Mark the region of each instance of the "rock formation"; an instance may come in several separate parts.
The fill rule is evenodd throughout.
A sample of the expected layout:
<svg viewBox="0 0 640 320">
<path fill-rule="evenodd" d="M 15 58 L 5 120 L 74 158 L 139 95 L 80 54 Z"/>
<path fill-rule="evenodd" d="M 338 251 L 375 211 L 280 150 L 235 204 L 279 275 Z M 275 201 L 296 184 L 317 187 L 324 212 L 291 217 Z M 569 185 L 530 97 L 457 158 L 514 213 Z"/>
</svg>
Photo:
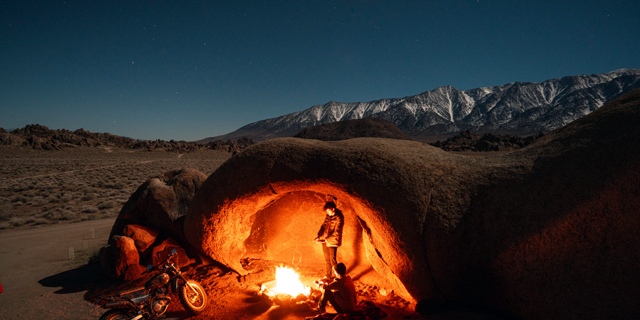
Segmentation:
<svg viewBox="0 0 640 320">
<path fill-rule="evenodd" d="M 486 133 L 482 135 L 476 134 L 469 130 L 466 130 L 453 137 L 448 138 L 444 141 L 439 141 L 429 144 L 447 151 L 473 151 L 477 152 L 500 151 L 513 151 L 527 146 L 544 135 L 541 133 L 534 136 L 529 136 L 525 137 L 505 135 L 498 135 L 490 133 Z"/>
<path fill-rule="evenodd" d="M 194 195 L 206 178 L 202 172 L 194 169 L 183 169 L 168 172 L 158 177 L 150 179 L 140 186 L 123 206 L 113 226 L 110 237 L 123 233 L 125 226 L 131 224 L 142 225 L 169 236 L 182 236 L 182 227 L 175 227 L 179 219 L 185 215 L 190 202 Z"/>
<path fill-rule="evenodd" d="M 235 153 L 254 143 L 254 141 L 244 137 L 234 141 L 230 140 L 226 141 L 217 140 L 204 143 L 179 141 L 169 141 L 157 140 L 153 141 L 143 140 L 137 140 L 130 138 L 117 136 L 107 133 L 93 133 L 82 129 L 78 129 L 73 132 L 65 129 L 53 130 L 38 124 L 28 125 L 23 128 L 12 130 L 10 133 L 0 127 L 0 145 L 9 145 L 27 147 L 43 150 L 60 150 L 64 148 L 87 147 L 95 147 L 104 146 L 151 151 L 169 151 L 182 153 L 209 149 L 226 151 Z"/>
<path fill-rule="evenodd" d="M 437 305 L 454 303 L 522 319 L 632 318 L 637 316 L 640 281 L 636 274 L 640 266 L 640 137 L 640 92 L 636 90 L 604 106 L 593 113 L 547 135 L 526 148 L 502 155 L 470 156 L 452 154 L 422 143 L 399 140 L 363 138 L 334 142 L 288 138 L 270 140 L 253 146 L 234 156 L 209 177 L 194 196 L 184 220 L 184 233 L 191 245 L 241 274 L 247 274 L 240 261 L 247 258 L 277 259 L 294 256 L 303 264 L 323 261 L 321 250 L 311 242 L 324 215 L 320 208 L 326 195 L 335 195 L 345 216 L 345 240 L 337 255 L 357 277 L 372 270 L 391 283 L 396 293 L 417 304 L 417 310 L 428 312 Z"/>
<path fill-rule="evenodd" d="M 196 261 L 191 258 L 197 258 L 201 261 L 196 252 L 190 249 L 183 233 L 183 223 L 184 217 L 191 200 L 207 177 L 203 173 L 194 169 L 182 169 L 168 172 L 156 178 L 150 179 L 142 185 L 136 191 L 124 205 L 113 226 L 109 238 L 109 244 L 101 249 L 100 258 L 103 269 L 111 278 L 129 280 L 139 277 L 141 266 L 149 264 L 156 265 L 166 259 L 168 252 L 175 248 L 178 252 L 177 261 L 178 265 L 185 265 Z"/>
</svg>

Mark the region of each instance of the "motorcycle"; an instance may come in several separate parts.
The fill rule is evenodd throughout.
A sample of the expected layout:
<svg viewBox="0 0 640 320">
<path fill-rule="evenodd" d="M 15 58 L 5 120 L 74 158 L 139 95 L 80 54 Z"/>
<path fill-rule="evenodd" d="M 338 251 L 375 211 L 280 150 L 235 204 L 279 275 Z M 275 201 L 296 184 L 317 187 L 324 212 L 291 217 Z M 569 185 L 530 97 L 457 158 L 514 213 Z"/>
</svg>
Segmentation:
<svg viewBox="0 0 640 320">
<path fill-rule="evenodd" d="M 201 284 L 196 281 L 187 279 L 176 265 L 171 260 L 177 254 L 174 248 L 165 261 L 156 266 L 149 265 L 143 275 L 155 271 L 161 271 L 145 282 L 144 287 L 137 288 L 106 297 L 99 297 L 99 304 L 106 309 L 110 309 L 101 316 L 99 320 L 124 320 L 153 319 L 165 313 L 172 298 L 168 297 L 169 291 L 176 293 L 183 307 L 189 312 L 194 315 L 201 313 L 207 307 L 208 299 L 205 291 Z"/>
</svg>

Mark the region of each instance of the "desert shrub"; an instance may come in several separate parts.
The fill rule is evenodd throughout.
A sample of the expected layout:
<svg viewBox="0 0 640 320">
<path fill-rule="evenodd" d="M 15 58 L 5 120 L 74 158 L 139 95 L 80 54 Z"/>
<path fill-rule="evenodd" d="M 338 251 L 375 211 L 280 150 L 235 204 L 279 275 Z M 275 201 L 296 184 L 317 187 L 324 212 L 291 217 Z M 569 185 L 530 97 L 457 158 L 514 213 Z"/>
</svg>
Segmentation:
<svg viewBox="0 0 640 320">
<path fill-rule="evenodd" d="M 92 213 L 88 215 L 88 219 L 91 220 L 95 220 L 100 219 L 100 215 L 99 215 L 95 213 Z"/>
<path fill-rule="evenodd" d="M 106 188 L 117 189 L 123 189 L 125 188 L 125 184 L 120 182 L 118 183 L 110 184 L 106 185 Z"/>
<path fill-rule="evenodd" d="M 8 204 L 6 204 L 1 206 L 0 207 L 0 221 L 9 221 L 12 215 L 12 206 Z"/>
<path fill-rule="evenodd" d="M 27 204 L 32 206 L 36 205 L 37 206 L 43 205 L 44 204 L 43 200 L 44 200 L 42 197 L 38 196 L 31 198 Z"/>
<path fill-rule="evenodd" d="M 68 194 L 65 194 L 60 197 L 60 201 L 64 203 L 69 201 L 73 198 L 71 194 L 67 193 Z"/>
<path fill-rule="evenodd" d="M 95 188 L 91 187 L 86 187 L 81 190 L 80 191 L 84 194 L 88 194 L 93 193 L 95 192 Z"/>
<path fill-rule="evenodd" d="M 60 212 L 59 216 L 59 220 L 74 220 L 76 217 L 76 213 L 75 213 L 72 211 L 68 210 L 64 210 Z"/>
<path fill-rule="evenodd" d="M 73 192 L 77 191 L 78 188 L 76 184 L 66 184 L 63 189 L 64 191 L 68 191 Z"/>
<path fill-rule="evenodd" d="M 11 224 L 8 222 L 0 222 L 0 230 L 5 229 L 7 229 L 11 227 Z"/>
<path fill-rule="evenodd" d="M 50 221 L 44 218 L 35 218 L 34 221 L 34 225 L 40 225 L 49 224 L 50 222 Z"/>
<path fill-rule="evenodd" d="M 56 212 L 52 210 L 53 211 L 46 211 L 43 216 L 47 219 L 53 221 L 57 221 L 59 216 Z"/>
<path fill-rule="evenodd" d="M 11 202 L 16 203 L 27 203 L 28 201 L 29 200 L 25 197 L 21 195 L 16 195 L 18 196 L 14 196 L 11 200 Z"/>
<path fill-rule="evenodd" d="M 99 264 L 100 262 L 99 253 L 100 249 L 93 251 L 89 257 L 87 265 L 88 264 L 90 265 L 95 264 Z"/>
<path fill-rule="evenodd" d="M 9 222 L 10 222 L 12 226 L 20 226 L 24 224 L 25 222 L 25 220 L 21 218 L 16 217 L 12 217 Z"/>
<path fill-rule="evenodd" d="M 35 197 L 36 195 L 34 191 L 32 190 L 28 191 L 27 191 L 23 193 L 23 196 L 28 197 Z"/>
<path fill-rule="evenodd" d="M 111 201 L 106 201 L 108 202 L 103 202 L 99 204 L 98 205 L 98 209 L 103 210 L 113 208 L 116 206 L 116 203 Z"/>
<path fill-rule="evenodd" d="M 33 217 L 27 217 L 24 222 L 26 224 L 30 224 L 35 222 L 35 218 Z"/>
<path fill-rule="evenodd" d="M 82 205 L 81 212 L 84 213 L 94 213 L 98 212 L 98 209 L 94 206 L 88 205 L 84 205 L 83 207 Z"/>
<path fill-rule="evenodd" d="M 89 194 L 85 194 L 81 199 L 83 201 L 90 201 L 95 199 L 96 197 L 95 193 L 87 193 Z"/>
<path fill-rule="evenodd" d="M 13 187 L 13 192 L 21 192 L 27 190 L 28 188 L 22 185 L 17 185 Z"/>
</svg>

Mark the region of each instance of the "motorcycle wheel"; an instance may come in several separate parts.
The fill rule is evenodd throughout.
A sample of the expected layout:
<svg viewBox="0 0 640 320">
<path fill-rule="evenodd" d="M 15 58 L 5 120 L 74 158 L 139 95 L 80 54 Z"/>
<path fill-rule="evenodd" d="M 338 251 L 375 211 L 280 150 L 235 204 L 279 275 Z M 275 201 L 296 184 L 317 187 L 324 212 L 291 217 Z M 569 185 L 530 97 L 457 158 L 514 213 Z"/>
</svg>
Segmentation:
<svg viewBox="0 0 640 320">
<path fill-rule="evenodd" d="M 195 281 L 189 280 L 188 282 L 181 286 L 178 291 L 178 295 L 181 303 L 185 309 L 193 314 L 198 314 L 202 312 L 206 307 L 208 303 L 208 299 L 206 293 L 204 289 L 199 283 Z M 197 292 L 195 293 L 190 289 L 192 288 Z M 190 284 L 191 288 L 189 288 Z"/>
<path fill-rule="evenodd" d="M 111 309 L 103 314 L 100 318 L 99 320 L 130 320 L 131 318 L 130 314 L 130 310 L 122 308 L 118 308 L 114 309 Z"/>
</svg>

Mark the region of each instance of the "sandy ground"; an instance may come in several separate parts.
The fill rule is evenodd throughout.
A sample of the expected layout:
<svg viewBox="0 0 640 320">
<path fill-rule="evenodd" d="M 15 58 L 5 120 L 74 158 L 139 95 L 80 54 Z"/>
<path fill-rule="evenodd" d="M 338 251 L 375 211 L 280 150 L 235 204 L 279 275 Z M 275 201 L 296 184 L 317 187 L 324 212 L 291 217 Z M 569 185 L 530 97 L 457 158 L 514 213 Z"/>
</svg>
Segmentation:
<svg viewBox="0 0 640 320">
<path fill-rule="evenodd" d="M 0 294 L 0 319 L 98 319 L 105 310 L 87 300 L 98 294 L 114 292 L 131 286 L 127 284 L 114 284 L 105 279 L 98 264 L 86 264 L 106 242 L 115 219 L 102 219 L 75 223 L 44 226 L 28 229 L 4 230 L 0 232 L 0 282 L 4 292 Z M 237 273 L 223 271 L 213 266 L 195 268 L 192 275 L 204 285 L 210 295 L 210 304 L 204 314 L 192 317 L 185 313 L 177 300 L 172 301 L 170 310 L 158 319 L 240 319 L 285 320 L 304 319 L 314 315 L 310 312 L 295 312 L 267 303 L 256 294 L 259 287 L 254 283 L 238 281 Z M 382 308 L 390 314 L 386 319 L 423 319 L 417 315 L 392 303 Z"/>
<path fill-rule="evenodd" d="M 103 219 L 70 224 L 60 224 L 31 229 L 5 230 L 0 233 L 0 283 L 4 291 L 0 295 L 0 319 L 98 319 L 103 310 L 84 300 L 83 296 L 92 284 L 85 281 L 89 278 L 93 283 L 103 280 L 98 265 L 87 266 L 88 258 L 105 244 L 115 219 Z M 70 250 L 73 250 L 73 259 L 70 259 Z"/>
</svg>

